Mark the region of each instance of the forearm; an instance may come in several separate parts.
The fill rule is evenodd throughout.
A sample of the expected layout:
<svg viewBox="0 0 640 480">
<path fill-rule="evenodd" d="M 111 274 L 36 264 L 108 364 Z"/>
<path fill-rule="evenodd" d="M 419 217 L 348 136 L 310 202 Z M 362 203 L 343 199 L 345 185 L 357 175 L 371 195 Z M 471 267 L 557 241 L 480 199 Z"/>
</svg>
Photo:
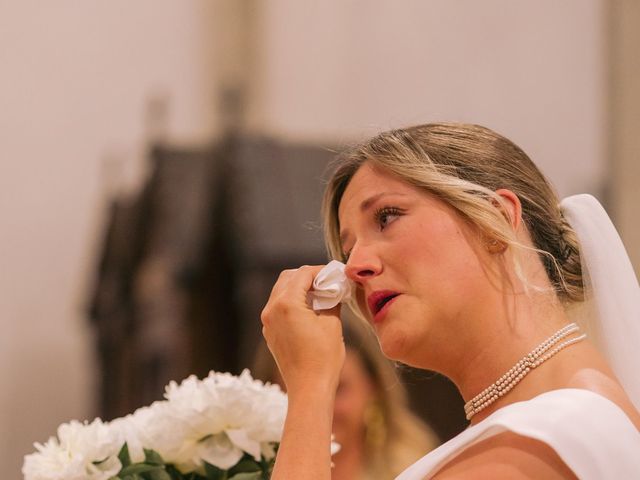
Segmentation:
<svg viewBox="0 0 640 480">
<path fill-rule="evenodd" d="M 289 398 L 289 403 L 282 440 L 279 448 L 271 480 L 331 480 L 331 458 L 330 451 L 334 393 L 331 389 L 314 389 Z"/>
</svg>

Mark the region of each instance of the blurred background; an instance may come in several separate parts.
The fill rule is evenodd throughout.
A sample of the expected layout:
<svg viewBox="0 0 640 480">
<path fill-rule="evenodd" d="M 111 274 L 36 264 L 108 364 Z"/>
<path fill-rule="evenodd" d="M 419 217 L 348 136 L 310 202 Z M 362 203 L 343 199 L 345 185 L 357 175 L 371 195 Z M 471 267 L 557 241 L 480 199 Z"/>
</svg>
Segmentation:
<svg viewBox="0 0 640 480">
<path fill-rule="evenodd" d="M 46 440 L 63 420 L 119 416 L 160 397 L 166 381 L 213 369 L 237 372 L 250 364 L 260 334 L 259 313 L 279 269 L 324 260 L 318 211 L 326 165 L 337 150 L 385 129 L 432 121 L 466 121 L 491 127 L 519 144 L 551 179 L 561 196 L 582 192 L 594 193 L 608 208 L 639 271 L 640 231 L 635 212 L 640 200 L 640 3 L 635 0 L 404 0 L 393 2 L 354 0 L 297 1 L 293 0 L 57 0 L 46 2 L 0 0 L 0 460 L 5 480 L 19 479 L 23 455 L 33 450 L 32 442 Z M 404 371 L 415 405 L 443 441 L 463 427 L 456 390 L 437 376 Z"/>
</svg>

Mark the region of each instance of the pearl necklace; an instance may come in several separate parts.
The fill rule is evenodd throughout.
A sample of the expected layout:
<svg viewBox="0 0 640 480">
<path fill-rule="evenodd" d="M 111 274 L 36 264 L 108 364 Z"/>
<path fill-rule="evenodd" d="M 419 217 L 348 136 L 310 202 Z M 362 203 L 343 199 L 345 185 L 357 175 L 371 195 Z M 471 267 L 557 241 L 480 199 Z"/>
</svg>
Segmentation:
<svg viewBox="0 0 640 480">
<path fill-rule="evenodd" d="M 492 404 L 511 390 L 532 370 L 556 354 L 563 349 L 586 338 L 586 334 L 581 335 L 559 343 L 563 339 L 572 334 L 579 331 L 579 327 L 576 323 L 572 323 L 559 330 L 540 344 L 518 362 L 500 378 L 465 404 L 464 408 L 467 420 L 469 420 L 476 414 Z"/>
</svg>

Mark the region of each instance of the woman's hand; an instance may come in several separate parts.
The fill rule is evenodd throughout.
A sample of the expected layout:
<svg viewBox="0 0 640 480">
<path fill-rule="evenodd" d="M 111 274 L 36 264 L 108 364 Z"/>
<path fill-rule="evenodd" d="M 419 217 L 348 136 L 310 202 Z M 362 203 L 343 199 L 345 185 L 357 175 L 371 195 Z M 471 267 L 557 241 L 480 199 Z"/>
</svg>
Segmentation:
<svg viewBox="0 0 640 480">
<path fill-rule="evenodd" d="M 261 315 L 264 336 L 271 351 L 275 358 L 286 386 L 289 402 L 283 433 L 271 480 L 331 480 L 330 442 L 334 399 L 345 354 L 338 306 L 330 310 L 315 312 L 307 303 L 307 294 L 322 266 L 304 266 L 296 270 L 286 270 L 282 272 Z"/>
<path fill-rule="evenodd" d="M 335 391 L 344 359 L 345 353 L 341 324 L 339 317 L 340 306 L 327 310 L 314 312 L 307 302 L 307 293 L 311 288 L 315 277 L 324 266 L 304 266 L 294 270 L 286 270 L 281 273 L 262 312 L 263 334 L 271 351 L 275 358 L 290 397 L 303 390 L 312 388 Z"/>
</svg>

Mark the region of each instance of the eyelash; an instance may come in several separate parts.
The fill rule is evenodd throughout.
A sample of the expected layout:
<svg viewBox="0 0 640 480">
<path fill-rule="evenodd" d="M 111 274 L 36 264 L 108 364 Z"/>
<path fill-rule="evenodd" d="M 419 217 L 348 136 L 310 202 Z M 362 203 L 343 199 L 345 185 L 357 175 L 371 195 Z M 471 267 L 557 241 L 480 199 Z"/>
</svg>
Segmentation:
<svg viewBox="0 0 640 480">
<path fill-rule="evenodd" d="M 390 216 L 394 216 L 398 217 L 404 214 L 404 211 L 397 207 L 388 206 L 384 206 L 377 209 L 374 213 L 374 219 L 381 231 L 385 229 L 389 224 L 383 225 L 383 218 Z M 343 253 L 343 261 L 346 262 L 349 258 L 351 251 Z"/>
<path fill-rule="evenodd" d="M 389 216 L 395 216 L 397 217 L 402 215 L 403 211 L 396 207 L 389 206 L 385 206 L 375 210 L 374 217 L 381 230 L 383 230 L 390 224 L 383 225 L 383 219 Z"/>
</svg>

